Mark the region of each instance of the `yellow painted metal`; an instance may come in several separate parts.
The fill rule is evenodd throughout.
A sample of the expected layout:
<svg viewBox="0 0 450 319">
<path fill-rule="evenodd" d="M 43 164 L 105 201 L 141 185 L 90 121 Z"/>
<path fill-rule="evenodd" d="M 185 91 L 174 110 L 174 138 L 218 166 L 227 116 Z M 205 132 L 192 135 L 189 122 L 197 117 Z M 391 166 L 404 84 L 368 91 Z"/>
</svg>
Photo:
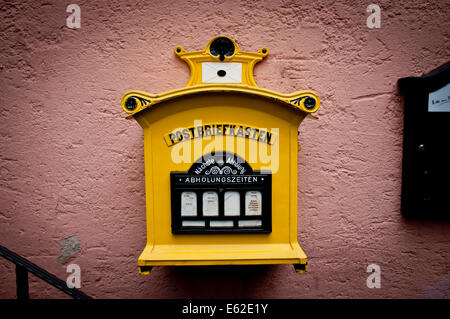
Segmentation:
<svg viewBox="0 0 450 319">
<path fill-rule="evenodd" d="M 191 76 L 187 86 L 193 86 L 203 84 L 201 74 L 202 69 L 201 64 L 204 62 L 210 62 L 225 63 L 229 62 L 238 63 L 242 63 L 243 66 L 242 71 L 242 84 L 257 87 L 253 77 L 253 69 L 256 63 L 260 62 L 264 57 L 268 55 L 268 49 L 265 47 L 261 48 L 258 52 L 248 52 L 240 51 L 236 42 L 232 39 L 223 35 L 219 35 L 210 40 L 204 50 L 191 52 L 186 51 L 180 46 L 175 47 L 175 54 L 176 54 L 189 65 L 191 72 Z M 225 56 L 223 61 L 220 61 L 220 57 L 211 54 L 210 47 L 214 40 L 219 38 L 225 38 L 229 40 L 233 43 L 235 49 L 233 56 Z"/>
<path fill-rule="evenodd" d="M 139 272 L 147 275 L 151 266 L 180 265 L 240 265 L 263 264 L 294 264 L 298 273 L 306 272 L 307 257 L 297 242 L 297 222 L 298 126 L 307 115 L 316 111 L 320 105 L 320 98 L 313 91 L 301 91 L 290 94 L 282 94 L 257 87 L 253 77 L 253 66 L 268 54 L 267 47 L 255 52 L 241 52 L 234 40 L 235 50 L 233 55 L 224 59 L 221 63 L 236 62 L 242 63 L 242 83 L 202 83 L 201 62 L 217 62 L 219 57 L 209 54 L 209 48 L 215 37 L 209 42 L 203 51 L 188 52 L 180 47 L 175 47 L 175 53 L 191 67 L 191 77 L 186 87 L 160 94 L 150 94 L 138 91 L 127 92 L 120 102 L 128 118 L 134 118 L 143 128 L 144 140 L 147 229 L 147 245 L 138 260 Z M 262 149 L 274 155 L 270 164 L 272 175 L 272 232 L 266 233 L 186 234 L 173 234 L 171 228 L 170 171 L 188 171 L 194 161 L 204 154 L 215 150 L 232 152 L 245 159 L 256 170 L 264 170 L 268 165 L 261 160 Z M 276 143 L 271 144 L 235 136 L 212 136 L 188 140 L 172 145 L 167 142 L 167 134 L 180 128 L 190 128 L 201 123 L 239 123 L 243 125 L 277 131 Z M 279 157 L 275 164 L 275 153 Z M 309 97 L 309 105 L 304 104 Z M 252 153 L 256 148 L 257 154 Z"/>
<path fill-rule="evenodd" d="M 283 94 L 259 88 L 237 84 L 201 84 L 203 85 L 192 86 L 170 91 L 160 94 L 150 94 L 139 91 L 131 91 L 126 93 L 121 100 L 121 104 L 124 111 L 129 114 L 128 118 L 132 118 L 133 115 L 153 106 L 153 105 L 173 99 L 179 98 L 183 98 L 189 95 L 203 94 L 212 92 L 241 94 L 259 96 L 276 101 L 281 102 L 287 106 L 291 107 L 305 113 L 313 113 L 317 111 L 320 106 L 320 100 L 316 93 L 309 91 L 300 91 L 290 94 Z M 135 98 L 138 106 L 133 110 L 127 109 L 125 102 L 130 97 Z M 311 109 L 307 109 L 304 104 L 305 102 L 305 97 L 310 97 L 314 98 L 316 102 L 314 107 Z"/>
</svg>

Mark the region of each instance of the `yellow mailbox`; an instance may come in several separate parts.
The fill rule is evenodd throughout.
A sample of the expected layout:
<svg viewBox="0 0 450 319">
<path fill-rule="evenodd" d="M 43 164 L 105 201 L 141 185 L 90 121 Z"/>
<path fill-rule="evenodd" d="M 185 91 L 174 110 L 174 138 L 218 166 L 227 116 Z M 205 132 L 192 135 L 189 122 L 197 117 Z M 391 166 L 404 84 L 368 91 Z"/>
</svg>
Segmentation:
<svg viewBox="0 0 450 319">
<path fill-rule="evenodd" d="M 175 54 L 189 65 L 191 73 L 187 87 L 160 94 L 150 94 L 139 91 L 128 92 L 122 97 L 121 104 L 128 118 L 134 118 L 143 128 L 144 140 L 147 225 L 147 245 L 138 260 L 139 273 L 149 274 L 152 266 L 181 265 L 222 265 L 293 264 L 298 273 L 306 271 L 307 257 L 299 245 L 297 238 L 297 215 L 298 127 L 305 116 L 319 109 L 320 99 L 313 91 L 300 91 L 290 94 L 282 94 L 257 87 L 253 77 L 253 67 L 269 53 L 265 46 L 256 52 L 240 51 L 235 41 L 225 36 L 217 36 L 207 43 L 205 50 L 190 52 L 179 46 L 175 48 Z"/>
</svg>

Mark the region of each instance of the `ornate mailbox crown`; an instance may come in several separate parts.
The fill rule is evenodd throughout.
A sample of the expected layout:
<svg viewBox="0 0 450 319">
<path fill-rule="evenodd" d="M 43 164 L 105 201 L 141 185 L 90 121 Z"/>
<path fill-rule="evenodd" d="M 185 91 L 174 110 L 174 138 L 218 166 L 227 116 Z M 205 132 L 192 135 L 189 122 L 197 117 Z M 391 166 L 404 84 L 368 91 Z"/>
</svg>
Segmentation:
<svg viewBox="0 0 450 319">
<path fill-rule="evenodd" d="M 123 110 L 131 116 L 155 104 L 187 94 L 205 92 L 219 92 L 228 91 L 248 93 L 275 99 L 284 102 L 305 113 L 313 113 L 317 111 L 320 105 L 320 98 L 312 91 L 302 91 L 287 95 L 263 89 L 258 88 L 253 76 L 253 69 L 255 65 L 268 55 L 269 51 L 265 46 L 256 52 L 250 52 L 240 51 L 236 42 L 227 36 L 220 35 L 210 40 L 204 50 L 191 52 L 187 51 L 180 46 L 174 47 L 175 54 L 189 65 L 191 73 L 190 79 L 185 88 L 175 90 L 160 94 L 150 94 L 139 91 L 131 91 L 124 95 L 121 102 Z"/>
<path fill-rule="evenodd" d="M 222 265 L 293 264 L 298 273 L 306 271 L 307 257 L 299 245 L 297 237 L 297 214 L 298 126 L 307 115 L 316 111 L 320 105 L 320 98 L 313 91 L 300 91 L 290 94 L 283 94 L 260 88 L 256 85 L 253 75 L 253 67 L 269 54 L 266 46 L 255 52 L 241 52 L 235 41 L 225 36 L 217 36 L 209 41 L 204 50 L 189 52 L 179 46 L 175 47 L 175 54 L 189 65 L 191 73 L 186 87 L 159 94 L 151 94 L 139 91 L 128 92 L 122 97 L 121 104 L 128 118 L 134 118 L 144 130 L 144 142 L 147 222 L 147 245 L 138 260 L 139 272 L 148 275 L 152 266 L 178 265 Z"/>
</svg>

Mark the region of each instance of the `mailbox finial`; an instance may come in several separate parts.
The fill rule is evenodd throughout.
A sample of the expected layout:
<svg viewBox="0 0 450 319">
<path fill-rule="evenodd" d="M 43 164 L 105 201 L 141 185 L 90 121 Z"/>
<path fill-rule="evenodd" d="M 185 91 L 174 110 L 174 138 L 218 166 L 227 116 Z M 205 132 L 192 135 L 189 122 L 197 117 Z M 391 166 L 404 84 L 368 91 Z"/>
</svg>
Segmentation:
<svg viewBox="0 0 450 319">
<path fill-rule="evenodd" d="M 261 61 L 264 57 L 268 55 L 268 50 L 265 46 L 256 52 L 250 52 L 240 51 L 236 42 L 228 36 L 220 35 L 211 39 L 206 46 L 204 50 L 198 51 L 186 51 L 180 46 L 175 47 L 175 54 L 183 60 L 189 65 L 191 72 L 191 76 L 187 86 L 215 83 L 221 83 L 240 84 L 249 86 L 258 87 L 253 76 L 253 69 L 255 64 Z"/>
</svg>

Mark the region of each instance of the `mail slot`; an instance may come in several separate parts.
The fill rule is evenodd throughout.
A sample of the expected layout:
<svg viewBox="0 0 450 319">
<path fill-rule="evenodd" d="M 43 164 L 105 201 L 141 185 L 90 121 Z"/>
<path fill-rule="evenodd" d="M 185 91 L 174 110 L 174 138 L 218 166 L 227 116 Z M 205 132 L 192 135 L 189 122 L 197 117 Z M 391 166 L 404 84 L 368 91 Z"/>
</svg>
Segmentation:
<svg viewBox="0 0 450 319">
<path fill-rule="evenodd" d="M 241 51 L 234 40 L 226 36 L 217 36 L 209 41 L 204 50 L 188 51 L 178 45 L 174 53 L 189 65 L 190 78 L 186 87 L 159 94 L 151 94 L 140 91 L 127 92 L 120 101 L 128 119 L 135 119 L 143 129 L 144 141 L 147 229 L 147 244 L 137 261 L 140 274 L 149 274 L 152 266 L 292 264 L 298 273 L 307 271 L 307 256 L 298 244 L 297 223 L 298 126 L 307 115 L 318 111 L 320 98 L 313 91 L 298 91 L 291 94 L 283 94 L 257 87 L 253 75 L 253 66 L 269 54 L 266 46 L 255 52 Z"/>
</svg>

